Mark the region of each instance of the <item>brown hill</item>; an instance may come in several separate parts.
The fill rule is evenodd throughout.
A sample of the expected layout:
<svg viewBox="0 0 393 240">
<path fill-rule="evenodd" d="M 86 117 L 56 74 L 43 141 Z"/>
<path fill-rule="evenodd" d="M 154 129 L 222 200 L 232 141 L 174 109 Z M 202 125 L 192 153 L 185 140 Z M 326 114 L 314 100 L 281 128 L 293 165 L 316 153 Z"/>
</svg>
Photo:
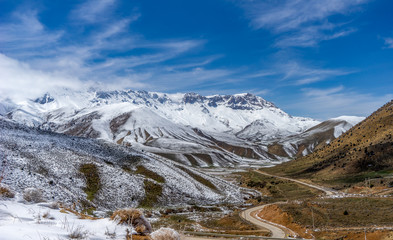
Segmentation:
<svg viewBox="0 0 393 240">
<path fill-rule="evenodd" d="M 370 177 L 382 177 L 393 173 L 393 141 L 392 137 L 393 131 L 393 100 L 392 100 L 373 113 L 363 121 L 353 127 L 341 136 L 325 146 L 317 150 L 313 153 L 290 162 L 285 163 L 269 169 L 262 170 L 281 175 L 289 175 L 293 177 L 308 178 L 315 181 L 338 187 L 347 187 L 352 184 L 362 181 Z"/>
</svg>

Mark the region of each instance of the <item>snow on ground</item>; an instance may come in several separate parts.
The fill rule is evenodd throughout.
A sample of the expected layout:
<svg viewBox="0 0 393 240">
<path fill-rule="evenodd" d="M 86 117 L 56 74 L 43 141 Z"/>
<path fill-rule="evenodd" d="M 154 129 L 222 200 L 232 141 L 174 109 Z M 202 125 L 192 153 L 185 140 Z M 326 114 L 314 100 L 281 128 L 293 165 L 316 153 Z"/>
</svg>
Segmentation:
<svg viewBox="0 0 393 240">
<path fill-rule="evenodd" d="M 162 193 L 157 200 L 157 205 L 211 204 L 212 205 L 225 202 L 230 203 L 241 203 L 244 196 L 240 187 L 191 169 L 186 172 L 183 165 L 168 160 L 155 155 L 135 151 L 131 149 L 102 141 L 91 139 L 73 137 L 29 128 L 9 121 L 0 119 L 0 154 L 5 157 L 6 165 L 4 181 L 14 192 L 21 192 L 26 188 L 34 187 L 43 191 L 44 199 L 64 202 L 70 204 L 86 199 L 86 194 L 83 189 L 87 186 L 85 178 L 78 169 L 85 163 L 94 164 L 97 168 L 100 181 L 100 186 L 91 204 L 99 209 L 112 209 L 137 206 L 146 196 L 149 189 L 145 188 L 145 180 L 153 181 L 162 187 Z M 154 180 L 142 174 L 135 173 L 137 166 L 143 166 L 165 179 L 163 183 Z M 215 186 L 213 190 L 211 185 L 205 183 L 210 183 Z M 193 171 L 193 177 L 188 173 Z"/>
<path fill-rule="evenodd" d="M 0 200 L 0 240 L 57 240 L 70 239 L 71 234 L 79 233 L 87 239 L 101 240 L 108 239 L 125 239 L 126 233 L 126 226 L 117 225 L 116 223 L 108 218 L 99 219 L 97 220 L 81 219 L 77 216 L 68 212 L 61 212 L 60 209 L 53 209 L 51 203 L 45 203 L 31 204 L 24 202 L 19 195 L 16 199 L 6 200 Z M 112 233 L 117 235 L 113 238 L 109 238 Z"/>
</svg>

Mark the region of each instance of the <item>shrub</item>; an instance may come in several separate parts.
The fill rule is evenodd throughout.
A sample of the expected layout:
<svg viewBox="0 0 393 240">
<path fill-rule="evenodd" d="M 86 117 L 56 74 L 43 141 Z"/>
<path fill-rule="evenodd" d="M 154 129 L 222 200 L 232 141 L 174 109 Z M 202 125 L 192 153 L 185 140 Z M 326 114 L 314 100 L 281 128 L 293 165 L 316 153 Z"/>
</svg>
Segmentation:
<svg viewBox="0 0 393 240">
<path fill-rule="evenodd" d="M 42 202 L 44 201 L 42 195 L 42 191 L 40 189 L 34 188 L 26 188 L 23 193 L 23 199 L 29 202 L 33 202 L 35 203 Z"/>
<path fill-rule="evenodd" d="M 154 240 L 180 240 L 180 235 L 175 230 L 168 228 L 161 228 L 151 234 L 151 238 Z"/>
<path fill-rule="evenodd" d="M 116 210 L 112 215 L 110 218 L 115 221 L 119 223 L 117 224 L 124 224 L 131 225 L 135 220 L 143 215 L 142 211 L 135 209 L 130 208 L 128 209 L 124 209 Z"/>
<path fill-rule="evenodd" d="M 13 198 L 14 198 L 15 194 L 8 189 L 8 188 L 4 186 L 0 186 L 0 197 Z"/>
<path fill-rule="evenodd" d="M 123 209 L 115 211 L 110 218 L 115 221 L 119 224 L 124 224 L 130 226 L 132 226 L 138 234 L 143 235 L 150 234 L 152 231 L 150 223 L 144 218 L 143 214 L 140 210 L 136 209 L 128 208 L 130 209 Z"/>
</svg>

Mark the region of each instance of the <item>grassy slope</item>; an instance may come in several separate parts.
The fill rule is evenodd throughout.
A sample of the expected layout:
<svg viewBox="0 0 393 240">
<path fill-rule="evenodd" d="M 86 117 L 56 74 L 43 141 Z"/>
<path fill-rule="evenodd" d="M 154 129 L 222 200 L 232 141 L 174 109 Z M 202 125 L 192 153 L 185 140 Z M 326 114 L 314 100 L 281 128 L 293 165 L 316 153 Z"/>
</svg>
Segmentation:
<svg viewBox="0 0 393 240">
<path fill-rule="evenodd" d="M 379 109 L 363 121 L 326 146 L 304 157 L 280 165 L 269 169 L 262 170 L 275 174 L 295 177 L 308 178 L 314 181 L 334 186 L 342 186 L 359 182 L 368 177 L 375 177 L 384 176 L 393 173 L 393 141 L 392 137 L 393 131 L 393 100 Z"/>
</svg>

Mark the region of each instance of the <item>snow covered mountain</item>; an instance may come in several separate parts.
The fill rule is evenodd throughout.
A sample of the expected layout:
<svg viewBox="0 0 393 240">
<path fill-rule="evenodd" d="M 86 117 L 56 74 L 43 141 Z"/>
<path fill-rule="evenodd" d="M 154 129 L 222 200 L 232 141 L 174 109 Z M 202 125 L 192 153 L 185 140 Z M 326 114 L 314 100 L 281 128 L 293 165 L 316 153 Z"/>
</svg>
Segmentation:
<svg viewBox="0 0 393 240">
<path fill-rule="evenodd" d="M 297 157 L 304 156 L 328 144 L 335 139 L 350 129 L 358 123 L 364 120 L 364 117 L 344 116 L 340 116 L 342 117 L 333 118 L 323 122 L 299 134 L 285 137 L 269 146 L 269 152 L 276 155 L 284 157 Z"/>
<path fill-rule="evenodd" d="M 152 92 L 127 90 L 117 91 L 73 91 L 65 89 L 60 89 L 33 100 L 29 100 L 16 104 L 9 102 L 1 103 L 0 113 L 18 122 L 23 124 L 70 135 L 100 139 L 158 154 L 169 159 L 189 165 L 206 167 L 211 166 L 233 166 L 243 162 L 242 158 L 253 159 L 262 163 L 277 160 L 284 160 L 281 155 L 269 152 L 268 146 L 283 139 L 300 134 L 321 122 L 308 118 L 291 116 L 263 98 L 250 94 L 202 96 L 194 93 L 178 94 L 168 94 Z"/>
</svg>

